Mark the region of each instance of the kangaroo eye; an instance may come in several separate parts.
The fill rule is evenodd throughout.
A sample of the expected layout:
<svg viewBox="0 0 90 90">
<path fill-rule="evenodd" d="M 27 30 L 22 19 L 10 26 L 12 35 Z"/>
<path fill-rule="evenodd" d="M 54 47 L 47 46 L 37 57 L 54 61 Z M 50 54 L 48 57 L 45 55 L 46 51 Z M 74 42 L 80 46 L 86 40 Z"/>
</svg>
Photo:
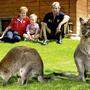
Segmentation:
<svg viewBox="0 0 90 90">
<path fill-rule="evenodd" d="M 82 31 L 83 36 L 86 32 L 86 30 L 82 30 Z"/>
<path fill-rule="evenodd" d="M 84 26 L 88 25 L 86 24 L 88 23 L 84 23 Z"/>
</svg>

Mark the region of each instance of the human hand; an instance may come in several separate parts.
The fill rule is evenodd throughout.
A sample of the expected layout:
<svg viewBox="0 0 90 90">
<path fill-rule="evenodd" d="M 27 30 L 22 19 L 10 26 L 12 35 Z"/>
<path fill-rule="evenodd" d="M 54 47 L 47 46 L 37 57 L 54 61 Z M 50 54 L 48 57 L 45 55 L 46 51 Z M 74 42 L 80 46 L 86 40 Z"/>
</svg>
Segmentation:
<svg viewBox="0 0 90 90">
<path fill-rule="evenodd" d="M 48 27 L 47 29 L 47 30 L 50 35 L 51 31 Z"/>
<path fill-rule="evenodd" d="M 60 23 L 56 29 L 56 34 L 60 32 L 61 32 L 61 25 Z"/>
<path fill-rule="evenodd" d="M 56 29 L 56 34 L 60 32 L 62 31 L 60 29 Z"/>
<path fill-rule="evenodd" d="M 1 39 L 4 37 L 2 36 L 0 38 Z"/>
</svg>

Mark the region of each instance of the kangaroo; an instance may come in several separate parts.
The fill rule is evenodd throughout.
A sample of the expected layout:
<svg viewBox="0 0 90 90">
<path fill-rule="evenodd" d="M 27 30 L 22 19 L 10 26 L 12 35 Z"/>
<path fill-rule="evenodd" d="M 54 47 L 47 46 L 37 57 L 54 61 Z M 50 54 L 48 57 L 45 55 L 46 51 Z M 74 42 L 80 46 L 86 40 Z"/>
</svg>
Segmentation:
<svg viewBox="0 0 90 90">
<path fill-rule="evenodd" d="M 0 75 L 3 80 L 3 85 L 6 85 L 8 81 L 12 76 L 17 74 L 18 72 L 19 77 L 20 77 L 18 81 L 20 81 L 21 84 L 25 84 L 25 82 L 29 79 L 27 78 L 31 75 L 35 75 L 33 74 L 37 75 L 38 81 L 42 81 L 43 79 L 43 70 L 44 66 L 43 68 L 43 63 L 41 58 L 39 54 L 35 49 L 24 46 L 19 46 L 12 48 L 1 61 L 0 64 Z"/>
<path fill-rule="evenodd" d="M 80 42 L 75 51 L 74 56 L 75 61 L 77 69 L 79 73 L 78 78 L 78 80 L 86 81 L 87 74 L 88 76 L 90 73 L 90 19 L 89 19 L 86 21 L 81 18 L 78 20 L 80 20 L 81 28 L 81 38 Z"/>
</svg>

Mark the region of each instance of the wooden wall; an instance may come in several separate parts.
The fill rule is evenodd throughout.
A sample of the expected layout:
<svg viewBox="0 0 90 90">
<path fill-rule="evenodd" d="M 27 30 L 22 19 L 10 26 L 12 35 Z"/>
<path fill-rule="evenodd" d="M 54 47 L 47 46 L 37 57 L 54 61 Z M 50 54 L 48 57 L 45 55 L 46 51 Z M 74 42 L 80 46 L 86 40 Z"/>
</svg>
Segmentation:
<svg viewBox="0 0 90 90">
<path fill-rule="evenodd" d="M 61 11 L 63 11 L 63 12 L 71 17 L 71 19 L 70 19 L 73 24 L 73 33 L 77 33 L 79 32 L 79 28 L 77 27 L 79 27 L 79 23 L 78 18 L 81 17 L 87 18 L 85 17 L 90 16 L 90 0 L 0 0 L 0 17 L 13 17 L 17 15 L 18 13 L 18 8 L 19 10 L 20 6 L 24 6 L 28 7 L 29 11 L 28 15 L 31 13 L 35 13 L 38 15 L 38 19 L 39 18 L 42 20 L 44 16 L 47 12 L 51 11 L 51 6 L 52 2 L 57 1 L 59 1 L 61 5 Z M 88 5 L 88 11 L 87 8 L 87 3 Z"/>
<path fill-rule="evenodd" d="M 29 10 L 29 13 L 35 13 L 41 18 L 43 18 L 45 14 L 46 13 L 50 11 L 51 11 L 51 6 L 52 2 L 57 1 L 55 0 L 0 0 L 0 17 L 5 17 L 12 16 L 10 17 L 15 16 L 18 14 L 18 10 L 20 7 L 21 6 L 27 6 Z M 69 0 L 56 0 L 60 2 L 62 7 L 61 10 L 68 14 L 69 12 Z"/>
<path fill-rule="evenodd" d="M 76 5 L 76 33 L 79 34 L 80 32 L 80 25 L 79 18 L 82 17 L 84 19 L 88 18 L 88 14 L 87 9 L 88 11 L 88 7 L 87 2 L 88 4 L 87 0 L 77 0 Z"/>
<path fill-rule="evenodd" d="M 87 5 L 88 3 L 87 7 L 88 11 L 87 9 L 88 17 L 89 19 L 90 17 L 90 0 L 87 0 Z"/>
<path fill-rule="evenodd" d="M 72 22 L 73 26 L 73 32 L 71 33 L 76 33 L 76 1 L 78 0 L 69 0 L 69 11 L 70 21 Z"/>
</svg>

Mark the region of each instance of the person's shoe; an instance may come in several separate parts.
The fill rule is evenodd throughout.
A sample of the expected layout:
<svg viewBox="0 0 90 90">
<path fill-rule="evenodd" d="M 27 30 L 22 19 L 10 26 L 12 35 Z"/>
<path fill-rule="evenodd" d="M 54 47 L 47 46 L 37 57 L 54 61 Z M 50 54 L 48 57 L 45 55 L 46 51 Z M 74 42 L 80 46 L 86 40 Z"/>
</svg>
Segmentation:
<svg viewBox="0 0 90 90">
<path fill-rule="evenodd" d="M 43 45 L 47 45 L 48 44 L 46 40 L 45 42 L 44 40 Z"/>
<path fill-rule="evenodd" d="M 56 43 L 59 44 L 61 44 L 62 43 L 61 39 L 59 42 L 57 39 Z"/>
<path fill-rule="evenodd" d="M 37 42 L 42 44 L 44 42 L 42 40 L 38 40 Z"/>
<path fill-rule="evenodd" d="M 0 44 L 1 43 L 5 41 L 0 40 Z"/>
<path fill-rule="evenodd" d="M 43 45 L 47 45 L 49 41 L 50 40 L 45 40 L 43 43 Z"/>
<path fill-rule="evenodd" d="M 24 41 L 28 41 L 28 39 L 26 38 L 24 38 Z"/>
</svg>

